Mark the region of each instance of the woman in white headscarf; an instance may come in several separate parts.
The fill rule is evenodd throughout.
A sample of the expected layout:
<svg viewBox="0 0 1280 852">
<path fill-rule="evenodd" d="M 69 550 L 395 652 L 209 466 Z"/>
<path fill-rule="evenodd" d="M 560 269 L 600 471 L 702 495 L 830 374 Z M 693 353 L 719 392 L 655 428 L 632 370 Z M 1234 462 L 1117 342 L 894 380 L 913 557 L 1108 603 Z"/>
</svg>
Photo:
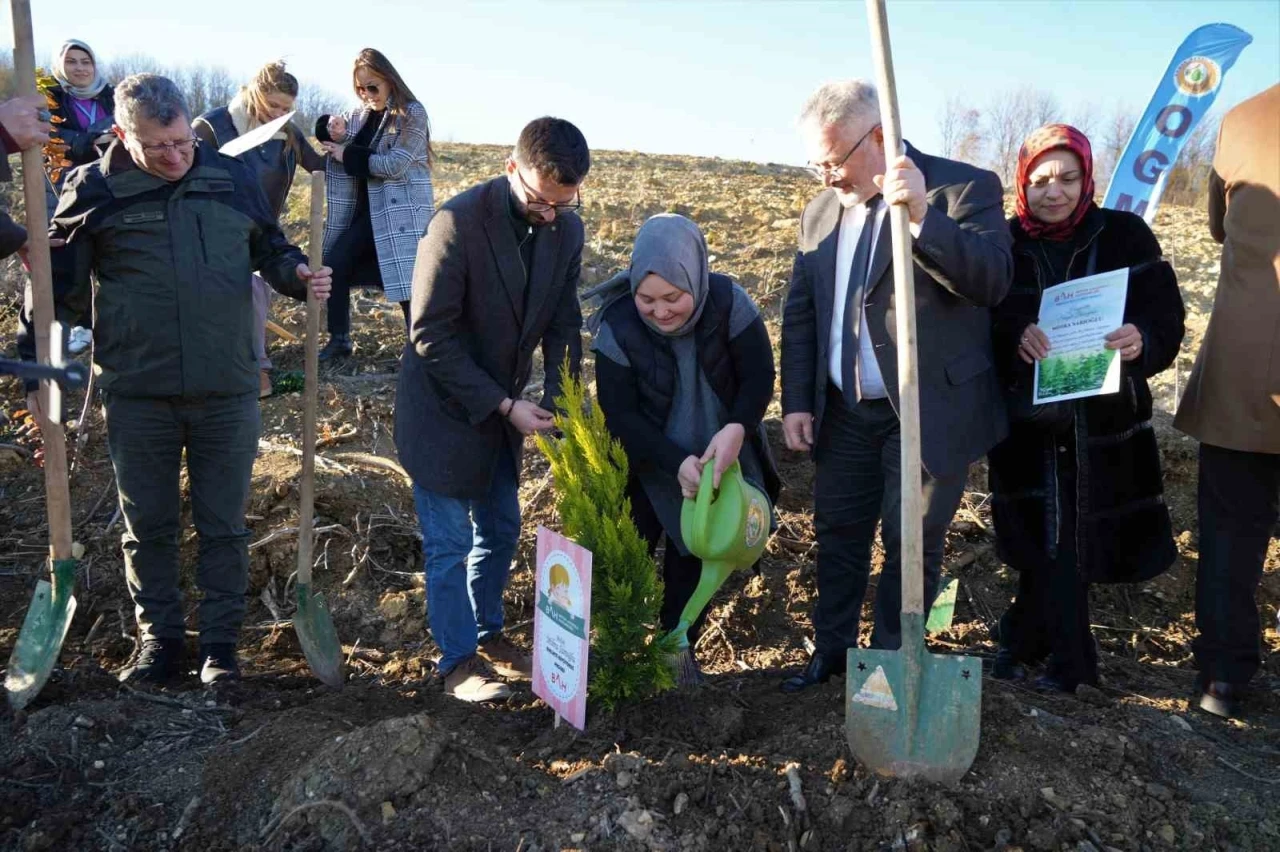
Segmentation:
<svg viewBox="0 0 1280 852">
<path fill-rule="evenodd" d="M 85 42 L 70 38 L 62 44 L 53 63 L 53 74 L 58 84 L 50 93 L 58 105 L 50 111 L 63 121 L 55 124 L 55 131 L 68 147 L 64 157 L 72 163 L 57 175 L 49 174 L 52 182 L 59 191 L 67 173 L 72 168 L 92 162 L 100 156 L 98 145 L 108 143 L 113 122 L 114 98 L 113 89 L 101 75 L 94 52 Z"/>
<path fill-rule="evenodd" d="M 96 55 L 85 42 L 69 38 L 59 48 L 53 62 L 53 76 L 58 82 L 49 93 L 57 105 L 50 110 L 54 118 L 54 133 L 68 146 L 63 155 L 64 163 L 52 165 L 49 169 L 48 213 L 51 217 L 57 205 L 57 197 L 71 169 L 96 161 L 112 138 L 114 92 L 99 70 Z M 73 355 L 84 350 L 91 344 L 90 316 L 80 318 L 70 334 L 67 347 Z M 55 284 L 67 275 L 64 265 L 71 257 L 55 251 L 51 259 L 54 265 Z"/>
<path fill-rule="evenodd" d="M 604 303 L 588 323 L 593 332 L 598 400 L 610 432 L 621 442 L 630 463 L 629 494 L 635 526 L 653 550 L 664 535 L 667 540 L 663 565 L 664 594 L 659 618 L 665 631 L 674 630 L 702 575 L 702 561 L 689 552 L 681 536 L 680 515 L 683 499 L 696 496 L 704 465 L 713 465 L 717 487 L 722 473 L 738 460 L 744 476 L 776 502 L 780 484 L 762 424 L 774 391 L 775 371 L 771 342 L 759 311 L 745 291 L 728 276 L 709 272 L 706 242 L 696 224 L 681 215 L 663 214 L 648 219 L 638 232 L 629 267 L 585 296 Z M 700 680 L 695 660 L 688 660 L 694 669 L 677 673 L 683 683 Z M 690 628 L 689 641 L 695 643 L 705 610 Z"/>
</svg>

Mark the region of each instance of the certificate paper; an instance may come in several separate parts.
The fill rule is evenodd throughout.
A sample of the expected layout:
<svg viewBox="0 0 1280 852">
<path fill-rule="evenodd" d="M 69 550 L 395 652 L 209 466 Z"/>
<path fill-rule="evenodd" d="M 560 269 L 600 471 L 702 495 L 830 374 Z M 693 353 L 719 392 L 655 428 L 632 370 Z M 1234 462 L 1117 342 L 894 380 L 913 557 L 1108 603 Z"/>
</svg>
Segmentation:
<svg viewBox="0 0 1280 852">
<path fill-rule="evenodd" d="M 1050 340 L 1049 357 L 1035 364 L 1034 404 L 1116 393 L 1119 389 L 1121 363 L 1119 350 L 1104 349 L 1105 336 L 1122 326 L 1127 293 L 1128 272 L 1126 268 L 1066 282 L 1043 291 L 1038 326 Z"/>
</svg>

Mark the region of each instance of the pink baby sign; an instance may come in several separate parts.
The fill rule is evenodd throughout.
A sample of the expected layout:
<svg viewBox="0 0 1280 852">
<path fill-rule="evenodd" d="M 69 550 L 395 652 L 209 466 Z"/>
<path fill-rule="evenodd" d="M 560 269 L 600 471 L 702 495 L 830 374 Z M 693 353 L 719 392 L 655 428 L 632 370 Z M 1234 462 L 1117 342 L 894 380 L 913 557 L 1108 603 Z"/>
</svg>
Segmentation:
<svg viewBox="0 0 1280 852">
<path fill-rule="evenodd" d="M 592 553 L 572 541 L 539 525 L 537 540 L 536 603 L 534 623 L 533 689 L 558 715 L 580 730 L 585 728 L 590 622 Z"/>
</svg>

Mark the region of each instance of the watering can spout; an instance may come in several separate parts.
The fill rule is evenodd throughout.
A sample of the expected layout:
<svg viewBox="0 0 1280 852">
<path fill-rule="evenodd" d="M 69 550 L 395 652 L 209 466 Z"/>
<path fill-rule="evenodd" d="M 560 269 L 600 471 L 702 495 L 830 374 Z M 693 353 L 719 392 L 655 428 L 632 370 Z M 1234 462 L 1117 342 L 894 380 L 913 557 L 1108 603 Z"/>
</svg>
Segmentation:
<svg viewBox="0 0 1280 852">
<path fill-rule="evenodd" d="M 720 487 L 715 489 L 713 463 L 704 467 L 697 496 L 684 502 L 681 514 L 681 534 L 687 550 L 702 561 L 702 571 L 698 585 L 682 613 L 679 625 L 673 632 L 682 651 L 688 648 L 687 632 L 721 586 L 735 570 L 752 566 L 762 555 L 770 527 L 770 505 L 764 493 L 743 478 L 740 465 L 735 461 L 722 475 Z"/>
</svg>

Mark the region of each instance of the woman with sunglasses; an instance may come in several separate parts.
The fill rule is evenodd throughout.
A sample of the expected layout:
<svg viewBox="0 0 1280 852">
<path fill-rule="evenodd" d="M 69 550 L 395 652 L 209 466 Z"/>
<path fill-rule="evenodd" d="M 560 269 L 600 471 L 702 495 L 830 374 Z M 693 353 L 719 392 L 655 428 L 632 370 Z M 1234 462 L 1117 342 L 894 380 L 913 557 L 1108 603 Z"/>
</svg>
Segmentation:
<svg viewBox="0 0 1280 852">
<path fill-rule="evenodd" d="M 300 87 L 295 76 L 287 71 L 284 61 L 274 61 L 263 66 L 249 85 L 241 89 L 227 106 L 215 108 L 193 121 L 192 128 L 203 144 L 219 149 L 232 140 L 293 111 Z M 325 158 L 313 149 L 296 126 L 290 122 L 285 124 L 269 141 L 237 156 L 255 172 L 270 207 L 278 222 L 284 209 L 298 166 L 309 172 L 325 169 Z M 273 291 L 261 277 L 255 274 L 253 278 L 255 317 L 255 348 L 260 368 L 259 398 L 270 396 L 273 390 L 270 378 L 271 362 L 266 349 L 266 324 Z"/>
<path fill-rule="evenodd" d="M 367 47 L 358 55 L 353 68 L 353 86 L 361 104 L 346 115 L 319 117 L 315 134 L 328 154 L 326 194 L 328 209 L 324 240 L 324 258 L 334 270 L 334 286 L 327 312 L 328 341 L 319 355 L 322 361 L 351 355 L 349 292 L 354 287 L 380 287 L 389 301 L 399 302 L 407 325 L 412 276 L 418 242 L 435 210 L 431 177 L 432 154 L 428 114 L 387 58 L 378 51 Z"/>
</svg>

